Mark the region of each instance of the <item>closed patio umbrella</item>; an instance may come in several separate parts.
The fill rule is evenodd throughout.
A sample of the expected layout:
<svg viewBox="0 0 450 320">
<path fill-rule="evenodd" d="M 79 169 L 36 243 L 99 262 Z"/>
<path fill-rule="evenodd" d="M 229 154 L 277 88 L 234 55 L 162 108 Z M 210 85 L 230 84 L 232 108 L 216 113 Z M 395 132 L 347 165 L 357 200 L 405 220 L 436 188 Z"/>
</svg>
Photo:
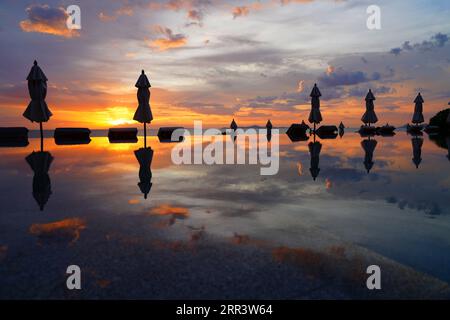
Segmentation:
<svg viewBox="0 0 450 320">
<path fill-rule="evenodd" d="M 345 133 L 345 126 L 342 121 L 341 123 L 340 121 L 339 130 L 339 136 L 342 138 Z"/>
<path fill-rule="evenodd" d="M 316 124 L 319 124 L 322 120 L 322 116 L 320 110 L 320 101 L 321 93 L 319 89 L 315 83 L 314 86 L 312 90 L 310 95 L 311 99 L 311 109 L 309 117 L 309 122 L 314 124 L 314 132 L 316 128 Z"/>
<path fill-rule="evenodd" d="M 27 77 L 29 94 L 31 98 L 31 101 L 23 114 L 24 117 L 28 119 L 32 122 L 37 122 L 40 124 L 40 128 L 41 140 L 43 137 L 43 133 L 42 122 L 47 122 L 52 115 L 51 111 L 49 109 L 45 100 L 47 93 L 47 78 L 42 70 L 38 65 L 36 59 Z"/>
<path fill-rule="evenodd" d="M 236 130 L 238 128 L 237 124 L 234 119 L 233 119 L 230 125 L 230 127 L 232 130 Z"/>
<path fill-rule="evenodd" d="M 318 176 L 320 171 L 319 164 L 320 158 L 320 154 L 322 146 L 320 142 L 316 141 L 318 142 L 310 142 L 308 146 L 311 158 L 310 166 L 310 172 L 312 176 L 314 181 L 315 181 Z"/>
<path fill-rule="evenodd" d="M 270 120 L 268 120 L 266 124 L 267 134 L 267 138 L 268 142 L 270 142 L 272 137 L 272 130 L 273 126 Z"/>
<path fill-rule="evenodd" d="M 141 148 L 134 152 L 140 166 L 139 173 L 139 177 L 140 181 L 138 185 L 141 191 L 144 195 L 144 198 L 147 199 L 147 197 L 150 192 L 152 185 L 151 179 L 152 179 L 151 165 L 153 157 L 153 150 L 150 148 Z"/>
<path fill-rule="evenodd" d="M 48 172 L 52 163 L 53 159 L 52 155 L 48 152 L 44 151 L 37 152 L 33 152 L 25 158 L 34 173 L 33 182 L 33 196 L 37 202 L 41 211 L 43 211 L 46 203 L 47 203 L 50 196 L 52 194 L 50 178 Z"/>
<path fill-rule="evenodd" d="M 373 159 L 373 155 L 377 145 L 377 141 L 369 138 L 362 141 L 361 144 L 365 152 L 365 155 L 364 164 L 368 174 L 372 168 L 374 164 Z"/>
<path fill-rule="evenodd" d="M 371 90 L 369 88 L 369 91 L 365 98 L 366 104 L 366 111 L 362 117 L 361 119 L 363 123 L 370 126 L 372 124 L 374 124 L 379 121 L 374 110 L 374 102 L 376 99 Z"/>
<path fill-rule="evenodd" d="M 412 138 L 411 143 L 412 141 L 413 154 L 413 158 L 412 160 L 418 170 L 420 164 L 422 160 L 421 156 L 423 143 L 423 139 L 419 137 L 416 136 Z"/>
<path fill-rule="evenodd" d="M 412 123 L 418 125 L 424 122 L 423 109 L 423 105 L 424 101 L 420 93 L 419 93 L 415 99 L 414 101 L 415 105 L 414 112 L 412 120 Z"/>
<path fill-rule="evenodd" d="M 137 94 L 138 103 L 138 107 L 134 115 L 133 119 L 139 122 L 144 124 L 144 137 L 146 137 L 146 124 L 152 122 L 153 118 L 150 105 L 150 94 L 151 96 L 150 89 L 151 85 L 145 73 L 143 69 L 135 85 L 138 89 Z"/>
</svg>

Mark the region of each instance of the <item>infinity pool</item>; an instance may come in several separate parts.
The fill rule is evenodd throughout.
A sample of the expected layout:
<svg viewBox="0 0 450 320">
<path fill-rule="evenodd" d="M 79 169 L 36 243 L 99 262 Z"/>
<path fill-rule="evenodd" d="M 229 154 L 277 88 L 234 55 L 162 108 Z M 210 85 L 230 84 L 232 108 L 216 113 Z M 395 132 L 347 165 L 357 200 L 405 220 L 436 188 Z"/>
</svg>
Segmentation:
<svg viewBox="0 0 450 320">
<path fill-rule="evenodd" d="M 44 159 L 32 155 L 40 150 L 40 140 L 32 138 L 26 148 L 0 148 L 0 298 L 130 298 L 177 299 L 212 298 L 308 299 L 387 298 L 450 298 L 450 163 L 445 145 L 440 146 L 426 136 L 416 139 L 401 131 L 394 137 L 376 137 L 368 144 L 357 134 L 347 133 L 341 138 L 320 141 L 319 163 L 312 164 L 309 141 L 293 142 L 284 134 L 272 138 L 279 141 L 280 168 L 277 175 L 260 176 L 260 165 L 174 165 L 171 160 L 172 143 L 161 143 L 155 136 L 147 137 L 147 145 L 152 151 L 151 171 L 141 168 L 143 157 L 150 156 L 141 138 L 137 143 L 110 144 L 106 137 L 94 137 L 88 145 L 57 146 L 52 139 L 44 138 Z M 373 264 L 381 266 L 383 290 L 371 291 L 366 288 L 366 268 Z M 75 264 L 82 270 L 82 290 L 69 291 L 66 287 L 66 267 Z M 41 160 L 48 168 L 38 168 Z"/>
</svg>

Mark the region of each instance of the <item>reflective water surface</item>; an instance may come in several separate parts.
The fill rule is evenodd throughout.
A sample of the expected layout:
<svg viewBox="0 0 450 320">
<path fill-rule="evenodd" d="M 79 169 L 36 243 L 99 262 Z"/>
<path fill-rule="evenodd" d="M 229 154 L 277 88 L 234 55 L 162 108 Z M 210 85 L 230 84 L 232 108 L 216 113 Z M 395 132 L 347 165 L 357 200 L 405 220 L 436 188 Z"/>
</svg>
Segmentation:
<svg viewBox="0 0 450 320">
<path fill-rule="evenodd" d="M 259 165 L 173 165 L 171 159 L 172 144 L 159 142 L 156 137 L 148 137 L 146 149 L 141 137 L 138 143 L 112 144 L 104 137 L 94 137 L 88 145 L 56 146 L 53 139 L 46 138 L 41 152 L 39 139 L 32 139 L 26 148 L 0 148 L 0 298 L 275 298 L 448 298 L 450 275 L 450 164 L 445 137 L 436 143 L 427 136 L 414 138 L 400 131 L 395 137 L 362 138 L 352 132 L 334 140 L 292 142 L 285 134 L 280 135 L 280 170 L 276 176 L 261 176 Z M 74 263 L 82 269 L 82 291 L 69 291 L 66 287 L 66 268 Z M 366 287 L 366 268 L 374 263 L 382 269 L 382 291 L 369 291 Z"/>
</svg>

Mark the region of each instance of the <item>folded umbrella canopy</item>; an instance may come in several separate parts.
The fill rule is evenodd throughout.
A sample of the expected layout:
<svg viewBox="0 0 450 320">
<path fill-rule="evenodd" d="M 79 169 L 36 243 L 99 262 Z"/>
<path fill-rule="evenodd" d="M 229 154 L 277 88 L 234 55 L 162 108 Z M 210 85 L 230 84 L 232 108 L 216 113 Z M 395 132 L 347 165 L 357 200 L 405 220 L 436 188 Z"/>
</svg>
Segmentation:
<svg viewBox="0 0 450 320">
<path fill-rule="evenodd" d="M 372 168 L 374 164 L 373 159 L 373 155 L 377 145 L 377 140 L 366 139 L 361 142 L 362 147 L 365 151 L 365 155 L 364 164 L 368 174 Z"/>
<path fill-rule="evenodd" d="M 234 119 L 233 119 L 230 125 L 230 128 L 233 130 L 237 130 L 238 126 Z"/>
<path fill-rule="evenodd" d="M 320 142 L 316 141 L 318 142 L 310 142 L 308 146 L 311 158 L 310 166 L 310 171 L 314 181 L 315 181 L 318 176 L 320 171 L 319 164 L 320 158 L 320 154 L 322 146 Z"/>
<path fill-rule="evenodd" d="M 424 101 L 420 93 L 419 93 L 415 99 L 414 101 L 415 105 L 414 112 L 412 120 L 412 123 L 417 124 L 417 125 L 422 123 L 424 122 L 423 109 L 423 105 Z"/>
<path fill-rule="evenodd" d="M 267 141 L 269 142 L 271 141 L 272 135 L 272 130 L 273 126 L 270 120 L 268 120 L 266 124 L 266 128 L 267 132 L 266 131 Z"/>
<path fill-rule="evenodd" d="M 147 197 L 150 192 L 152 185 L 151 180 L 152 178 L 151 165 L 153 157 L 153 150 L 150 148 L 141 148 L 134 152 L 140 166 L 139 173 L 139 177 L 140 181 L 138 185 L 141 191 L 144 195 L 144 198 L 147 199 Z"/>
<path fill-rule="evenodd" d="M 51 111 L 49 109 L 45 100 L 47 92 L 47 78 L 42 70 L 38 65 L 35 59 L 33 66 L 30 71 L 27 77 L 29 94 L 31 98 L 31 101 L 23 114 L 23 116 L 31 121 L 40 123 L 41 138 L 43 134 L 42 131 L 42 122 L 47 122 L 52 115 Z"/>
<path fill-rule="evenodd" d="M 311 99 L 311 109 L 310 113 L 309 118 L 308 117 L 309 122 L 314 124 L 314 132 L 315 130 L 316 124 L 319 124 L 322 120 L 322 116 L 320 110 L 320 101 L 321 93 L 319 89 L 315 83 L 314 86 L 312 90 L 310 95 Z"/>
<path fill-rule="evenodd" d="M 345 126 L 341 120 L 339 127 L 339 136 L 342 138 L 345 133 Z"/>
<path fill-rule="evenodd" d="M 134 120 L 144 124 L 144 137 L 146 137 L 146 124 L 152 122 L 153 118 L 150 106 L 150 88 L 151 86 L 149 81 L 143 70 L 142 70 L 141 74 L 138 79 L 135 85 L 138 89 L 137 94 L 138 106 L 133 118 Z"/>
<path fill-rule="evenodd" d="M 34 173 L 33 182 L 33 196 L 37 202 L 39 206 L 41 211 L 43 211 L 44 207 L 52 193 L 51 188 L 51 183 L 50 178 L 48 172 L 52 163 L 53 159 L 52 155 L 48 152 L 44 151 L 37 152 L 33 152 L 25 158 Z"/>
<path fill-rule="evenodd" d="M 422 152 L 423 140 L 422 138 L 415 136 L 417 137 L 413 137 L 411 141 L 412 142 L 413 154 L 413 158 L 412 160 L 418 170 L 420 164 L 422 160 L 421 156 Z"/>
<path fill-rule="evenodd" d="M 366 104 L 366 111 L 362 117 L 361 119 L 364 124 L 368 124 L 369 125 L 378 122 L 378 119 L 374 110 L 375 106 L 374 107 L 374 102 L 376 99 L 371 90 L 369 88 L 369 91 L 365 98 Z"/>
</svg>

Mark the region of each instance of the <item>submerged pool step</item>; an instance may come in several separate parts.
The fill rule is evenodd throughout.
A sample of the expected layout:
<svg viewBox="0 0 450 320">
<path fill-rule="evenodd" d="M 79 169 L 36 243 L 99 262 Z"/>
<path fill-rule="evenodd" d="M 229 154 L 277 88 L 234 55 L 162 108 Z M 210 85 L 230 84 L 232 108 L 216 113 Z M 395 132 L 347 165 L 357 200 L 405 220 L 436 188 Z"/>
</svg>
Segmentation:
<svg viewBox="0 0 450 320">
<path fill-rule="evenodd" d="M 184 128 L 182 127 L 160 127 L 158 131 L 157 135 L 161 143 L 162 142 L 179 142 L 183 141 L 184 137 L 183 138 Z M 175 131 L 177 131 L 175 136 L 174 139 L 176 140 L 172 140 L 172 136 Z"/>
<path fill-rule="evenodd" d="M 91 140 L 90 138 L 91 130 L 87 128 L 56 128 L 54 132 L 54 137 L 56 145 L 72 145 L 85 144 L 89 144 Z"/>
<path fill-rule="evenodd" d="M 25 147 L 29 145 L 28 138 L 28 129 L 24 127 L 0 127 L 0 147 Z"/>
<path fill-rule="evenodd" d="M 138 130 L 137 128 L 110 128 L 108 132 L 108 136 L 110 143 L 136 143 L 138 140 L 137 136 Z"/>
</svg>

